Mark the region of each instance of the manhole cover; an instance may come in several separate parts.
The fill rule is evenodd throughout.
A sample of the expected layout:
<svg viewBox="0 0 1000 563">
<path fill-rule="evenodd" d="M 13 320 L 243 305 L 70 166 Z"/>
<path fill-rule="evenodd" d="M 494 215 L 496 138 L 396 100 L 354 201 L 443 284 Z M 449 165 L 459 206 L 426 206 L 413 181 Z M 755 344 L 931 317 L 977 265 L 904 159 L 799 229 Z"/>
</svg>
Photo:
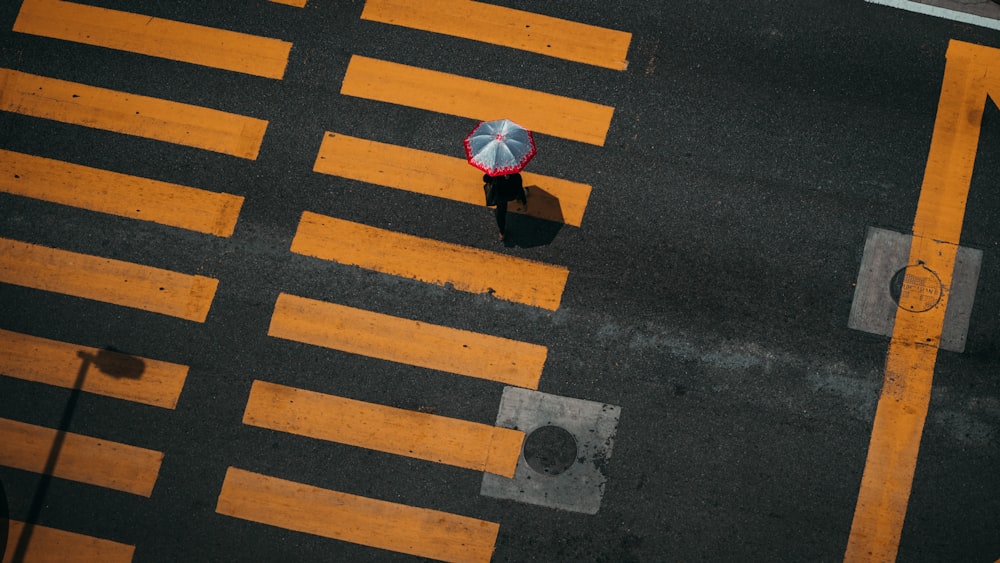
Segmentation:
<svg viewBox="0 0 1000 563">
<path fill-rule="evenodd" d="M 923 263 L 905 267 L 897 271 L 890 280 L 890 295 L 899 307 L 911 312 L 923 312 L 928 311 L 936 306 L 942 298 L 943 287 L 940 279 L 935 272 L 926 267 Z"/>
<path fill-rule="evenodd" d="M 564 472 L 575 463 L 577 455 L 577 445 L 576 440 L 570 432 L 560 427 L 550 425 L 539 428 L 531 432 L 525 439 L 523 450 L 525 460 L 530 467 L 539 473 L 550 475 L 557 475 Z"/>
</svg>

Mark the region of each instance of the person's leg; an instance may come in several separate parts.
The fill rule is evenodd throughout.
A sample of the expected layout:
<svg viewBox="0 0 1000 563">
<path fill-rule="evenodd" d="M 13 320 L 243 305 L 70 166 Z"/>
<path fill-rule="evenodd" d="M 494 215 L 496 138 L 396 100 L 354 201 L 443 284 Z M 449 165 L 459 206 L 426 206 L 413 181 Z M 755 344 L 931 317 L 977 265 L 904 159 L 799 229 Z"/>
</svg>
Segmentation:
<svg viewBox="0 0 1000 563">
<path fill-rule="evenodd" d="M 496 219 L 499 230 L 501 240 L 505 239 L 505 229 L 506 221 L 507 203 L 504 199 L 499 200 L 501 201 L 497 201 L 496 210 Z"/>
</svg>

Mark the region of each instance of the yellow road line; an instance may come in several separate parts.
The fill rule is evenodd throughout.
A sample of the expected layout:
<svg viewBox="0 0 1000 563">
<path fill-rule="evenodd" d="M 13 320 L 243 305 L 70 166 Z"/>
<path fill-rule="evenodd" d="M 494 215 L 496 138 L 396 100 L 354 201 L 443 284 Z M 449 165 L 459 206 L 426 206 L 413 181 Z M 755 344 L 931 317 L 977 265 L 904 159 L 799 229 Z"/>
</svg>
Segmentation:
<svg viewBox="0 0 1000 563">
<path fill-rule="evenodd" d="M 184 274 L 142 265 L 56 249 L 8 239 L 0 238 L 0 282 L 71 295 L 163 314 L 204 323 L 214 297 L 218 281 L 207 277 Z"/>
<path fill-rule="evenodd" d="M 188 373 L 186 366 L 57 341 L 0 329 L 0 374 L 25 380 L 73 389 L 82 363 L 81 353 L 90 356 L 92 372 L 85 375 L 81 389 L 87 392 L 170 409 L 174 409 Z"/>
<path fill-rule="evenodd" d="M 405 319 L 282 293 L 277 299 L 268 334 L 276 337 L 385 360 L 489 380 L 536 390 L 548 350 L 542 346 Z"/>
<path fill-rule="evenodd" d="M 443 561 L 461 563 L 490 562 L 499 529 L 498 524 L 453 514 L 353 495 L 285 480 L 230 467 L 227 472 L 217 504 L 217 513 L 255 522 L 357 544 Z"/>
<path fill-rule="evenodd" d="M 295 7 L 303 8 L 307 4 L 307 0 L 268 0 L 275 3 L 283 4 Z"/>
<path fill-rule="evenodd" d="M 915 313 L 910 310 L 924 310 L 918 292 L 902 293 L 887 358 L 884 382 L 875 417 L 869 450 L 844 561 L 895 561 L 913 480 L 921 437 L 929 404 L 933 376 L 944 320 L 979 137 L 982 117 L 990 87 L 984 79 L 989 67 L 1000 68 L 1000 51 L 970 44 L 952 41 L 949 46 L 939 106 L 914 225 L 909 265 L 923 265 L 914 269 L 914 276 L 930 270 L 941 280 L 942 300 L 927 312 Z"/>
<path fill-rule="evenodd" d="M 0 110 L 183 145 L 256 160 L 267 125 L 267 121 L 198 106 L 138 95 L 0 68 Z"/>
<path fill-rule="evenodd" d="M 0 450 L 0 465 L 42 474 L 58 434 L 63 435 L 63 440 L 51 475 L 56 477 L 121 491 L 146 497 L 150 496 L 156 481 L 163 456 L 160 452 L 68 432 L 61 432 L 48 428 L 6 419 L 0 418 L 0 443 L 5 444 Z"/>
<path fill-rule="evenodd" d="M 524 437 L 523 432 L 424 413 L 385 406 L 290 387 L 257 380 L 253 384 L 243 419 L 245 424 L 469 469 L 513 477 Z"/>
<path fill-rule="evenodd" d="M 281 80 L 284 74 L 292 44 L 284 41 L 237 32 L 59 0 L 24 0 L 13 28 L 17 32 L 70 41 L 168 59 Z"/>
<path fill-rule="evenodd" d="M 341 88 L 343 94 L 479 120 L 490 120 L 508 118 L 533 131 L 577 141 L 603 146 L 615 108 L 576 99 L 512 86 L 354 55 L 349 63 Z"/>
<path fill-rule="evenodd" d="M 36 524 L 31 524 L 31 538 L 23 555 L 23 562 L 62 562 L 73 561 L 82 562 L 127 563 L 132 561 L 135 548 L 134 546 L 109 540 L 43 526 Z M 6 552 L 2 559 L 3 563 L 13 563 L 13 558 L 19 539 L 25 528 L 25 522 L 10 519 Z"/>
<path fill-rule="evenodd" d="M 443 286 L 450 284 L 456 289 L 473 293 L 489 293 L 501 299 L 552 310 L 558 309 L 569 271 L 565 268 L 506 255 L 385 230 L 304 211 L 291 247 L 293 252 Z"/>
<path fill-rule="evenodd" d="M 537 14 L 468 0 L 426 0 L 419 2 L 404 0 L 367 0 L 361 17 L 364 19 L 495 44 L 577 62 L 619 70 L 627 69 L 627 54 L 632 34 Z"/>
<path fill-rule="evenodd" d="M 485 206 L 481 172 L 469 165 L 465 159 L 328 132 L 322 141 L 313 170 L 316 172 L 480 206 Z M 523 172 L 524 185 L 529 187 L 529 205 L 527 209 L 518 202 L 510 202 L 509 211 L 579 227 L 591 193 L 591 185 L 525 172 Z"/>
<path fill-rule="evenodd" d="M 69 163 L 0 149 L 0 191 L 80 208 L 137 219 L 224 237 L 232 236 L 244 198 L 239 196 L 213 192 Z"/>
</svg>

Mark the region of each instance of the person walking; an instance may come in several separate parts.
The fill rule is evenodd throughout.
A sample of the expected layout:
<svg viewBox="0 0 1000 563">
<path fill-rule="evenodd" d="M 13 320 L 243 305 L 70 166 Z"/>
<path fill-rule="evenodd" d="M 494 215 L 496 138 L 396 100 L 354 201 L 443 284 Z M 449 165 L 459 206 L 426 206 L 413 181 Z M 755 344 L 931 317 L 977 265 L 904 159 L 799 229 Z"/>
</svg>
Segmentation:
<svg viewBox="0 0 1000 563">
<path fill-rule="evenodd" d="M 520 173 L 513 173 L 496 176 L 491 176 L 485 173 L 483 177 L 487 200 L 487 205 L 493 204 L 496 208 L 495 212 L 496 220 L 499 231 L 499 239 L 502 241 L 506 240 L 506 217 L 508 201 L 518 200 L 527 208 L 527 192 L 523 185 Z"/>
</svg>

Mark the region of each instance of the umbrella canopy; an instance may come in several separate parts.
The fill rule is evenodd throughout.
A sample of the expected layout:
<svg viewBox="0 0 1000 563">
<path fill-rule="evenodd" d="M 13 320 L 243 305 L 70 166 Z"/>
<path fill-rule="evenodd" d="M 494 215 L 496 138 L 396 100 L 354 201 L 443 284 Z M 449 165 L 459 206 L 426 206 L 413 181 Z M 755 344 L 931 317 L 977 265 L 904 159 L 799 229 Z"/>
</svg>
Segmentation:
<svg viewBox="0 0 1000 563">
<path fill-rule="evenodd" d="M 536 149 L 532 133 L 528 130 L 507 119 L 492 121 L 480 122 L 464 140 L 467 159 L 470 164 L 491 176 L 497 176 L 521 171 L 536 154 Z"/>
</svg>

